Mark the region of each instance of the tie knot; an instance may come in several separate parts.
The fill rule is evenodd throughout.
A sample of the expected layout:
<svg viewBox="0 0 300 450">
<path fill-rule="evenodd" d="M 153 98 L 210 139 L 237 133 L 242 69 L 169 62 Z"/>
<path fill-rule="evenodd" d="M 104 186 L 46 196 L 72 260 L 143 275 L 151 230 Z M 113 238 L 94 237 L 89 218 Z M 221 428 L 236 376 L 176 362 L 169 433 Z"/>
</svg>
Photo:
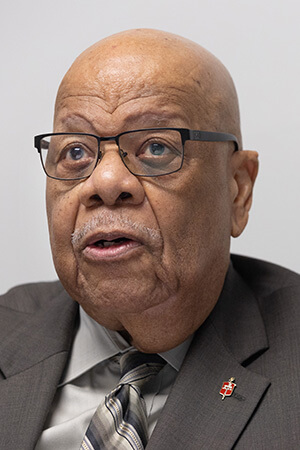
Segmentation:
<svg viewBox="0 0 300 450">
<path fill-rule="evenodd" d="M 120 384 L 134 384 L 140 386 L 142 385 L 155 375 L 162 369 L 165 364 L 165 362 L 159 355 L 155 354 L 150 354 L 142 353 L 136 350 L 131 350 L 126 353 L 122 355 L 120 359 L 121 375 Z"/>
</svg>

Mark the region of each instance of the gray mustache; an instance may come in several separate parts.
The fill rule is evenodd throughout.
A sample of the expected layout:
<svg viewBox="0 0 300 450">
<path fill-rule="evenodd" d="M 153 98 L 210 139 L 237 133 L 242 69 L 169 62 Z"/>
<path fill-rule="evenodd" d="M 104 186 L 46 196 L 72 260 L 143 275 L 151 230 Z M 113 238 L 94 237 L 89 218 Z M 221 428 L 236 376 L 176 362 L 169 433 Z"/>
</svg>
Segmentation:
<svg viewBox="0 0 300 450">
<path fill-rule="evenodd" d="M 124 230 L 124 233 L 127 232 L 137 233 L 139 237 L 143 238 L 146 242 L 150 240 L 151 241 L 157 244 L 161 244 L 162 240 L 160 231 L 156 229 L 148 227 L 144 225 L 134 221 L 128 217 L 120 215 L 116 216 L 113 214 L 102 213 L 94 216 L 81 226 L 79 228 L 75 229 L 71 236 L 71 242 L 74 248 L 78 247 L 86 236 L 94 231 L 98 231 L 99 227 L 104 232 L 103 227 L 109 227 L 109 232 L 114 228 L 120 230 Z"/>
</svg>

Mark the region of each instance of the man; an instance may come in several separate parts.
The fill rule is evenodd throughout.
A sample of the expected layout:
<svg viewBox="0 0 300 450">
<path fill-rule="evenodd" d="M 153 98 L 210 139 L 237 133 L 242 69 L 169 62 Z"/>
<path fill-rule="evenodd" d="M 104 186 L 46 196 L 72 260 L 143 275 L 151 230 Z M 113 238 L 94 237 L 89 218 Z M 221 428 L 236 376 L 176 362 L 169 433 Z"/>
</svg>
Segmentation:
<svg viewBox="0 0 300 450">
<path fill-rule="evenodd" d="M 35 140 L 47 176 L 47 210 L 53 258 L 60 282 L 29 285 L 13 289 L 1 299 L 1 422 L 0 447 L 6 449 L 73 449 L 79 447 L 95 411 L 120 378 L 120 358 L 131 346 L 145 354 L 160 353 L 166 365 L 141 390 L 146 402 L 149 438 L 147 449 L 298 448 L 300 438 L 299 393 L 299 276 L 284 269 L 255 260 L 229 256 L 230 236 L 239 237 L 247 223 L 258 166 L 257 152 L 242 150 L 238 105 L 235 89 L 228 72 L 216 58 L 196 44 L 172 34 L 151 30 L 132 30 L 104 39 L 87 50 L 76 60 L 62 81 L 56 100 L 53 135 L 39 135 Z M 105 448 L 128 448 L 122 444 L 106 444 Z"/>
</svg>

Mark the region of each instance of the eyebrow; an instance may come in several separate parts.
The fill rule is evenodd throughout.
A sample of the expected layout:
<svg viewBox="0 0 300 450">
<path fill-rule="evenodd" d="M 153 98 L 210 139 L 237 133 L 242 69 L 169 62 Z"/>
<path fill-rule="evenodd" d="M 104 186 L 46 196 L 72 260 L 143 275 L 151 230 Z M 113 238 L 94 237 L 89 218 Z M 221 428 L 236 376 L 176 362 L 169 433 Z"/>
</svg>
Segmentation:
<svg viewBox="0 0 300 450">
<path fill-rule="evenodd" d="M 78 132 L 82 131 L 82 124 L 80 127 L 80 123 L 84 122 L 84 124 L 83 128 L 87 126 L 92 129 L 92 130 L 95 134 L 97 130 L 96 130 L 91 122 L 85 117 L 79 113 L 73 114 L 75 113 L 69 114 L 70 113 L 67 114 L 58 120 L 65 126 L 67 130 Z"/>
<path fill-rule="evenodd" d="M 184 116 L 177 113 L 166 111 L 159 115 L 156 113 L 149 111 L 145 113 L 132 112 L 127 115 L 124 121 L 124 126 L 127 122 L 128 126 L 124 131 L 128 131 L 135 128 L 139 128 L 139 123 L 144 122 L 142 123 L 148 122 L 144 126 L 158 128 L 168 126 L 180 127 L 187 126 Z M 97 127 L 81 113 L 71 113 L 61 118 L 60 121 L 66 129 L 72 132 L 80 132 L 84 130 L 88 127 L 92 134 L 101 135 L 99 131 L 101 128 L 101 122 Z M 131 123 L 134 127 L 132 129 Z"/>
</svg>

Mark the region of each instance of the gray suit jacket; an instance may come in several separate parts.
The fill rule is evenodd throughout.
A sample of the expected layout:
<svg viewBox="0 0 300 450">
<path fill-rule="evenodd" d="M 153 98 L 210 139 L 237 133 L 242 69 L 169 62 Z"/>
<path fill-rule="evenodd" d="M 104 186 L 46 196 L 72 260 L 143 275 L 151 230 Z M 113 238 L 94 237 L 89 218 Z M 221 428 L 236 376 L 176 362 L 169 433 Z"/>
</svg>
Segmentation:
<svg viewBox="0 0 300 450">
<path fill-rule="evenodd" d="M 279 267 L 259 261 L 235 256 L 218 303 L 210 316 L 197 332 L 146 450 L 217 449 L 300 449 L 300 328 L 300 276 Z M 67 359 L 75 328 L 78 308 L 63 289 L 59 282 L 33 284 L 15 288 L 0 298 L 0 450 L 32 450 L 40 435 L 59 381 Z M 219 393 L 223 382 L 235 376 L 236 387 L 233 395 L 222 400 Z"/>
</svg>

